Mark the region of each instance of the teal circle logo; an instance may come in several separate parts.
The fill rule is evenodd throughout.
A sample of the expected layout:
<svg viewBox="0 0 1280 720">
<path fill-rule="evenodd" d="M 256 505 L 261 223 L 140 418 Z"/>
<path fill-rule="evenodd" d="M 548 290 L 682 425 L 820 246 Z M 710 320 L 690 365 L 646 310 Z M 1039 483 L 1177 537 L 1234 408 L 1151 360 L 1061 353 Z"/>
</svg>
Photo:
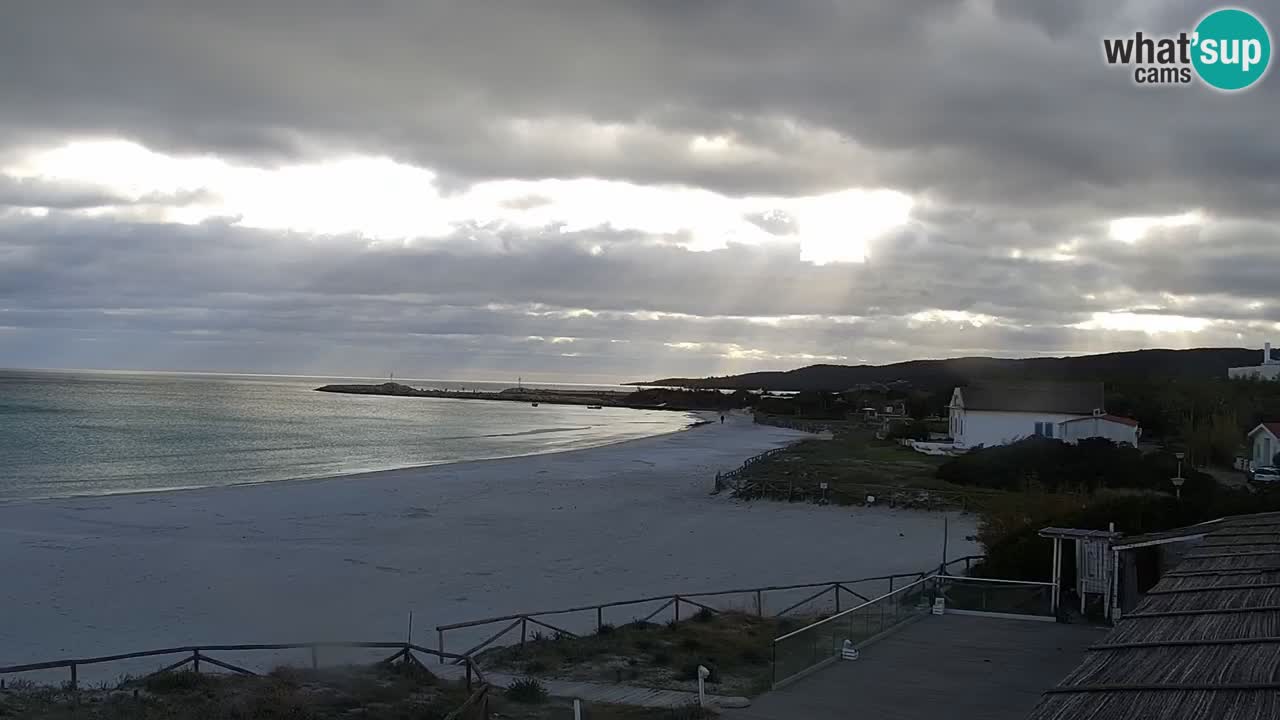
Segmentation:
<svg viewBox="0 0 1280 720">
<path fill-rule="evenodd" d="M 1242 90 L 1257 82 L 1266 73 L 1271 53 L 1271 39 L 1266 26 L 1250 12 L 1234 8 L 1218 9 L 1205 16 L 1195 28 L 1194 45 L 1192 62 L 1201 79 L 1212 87 L 1226 91 Z"/>
</svg>

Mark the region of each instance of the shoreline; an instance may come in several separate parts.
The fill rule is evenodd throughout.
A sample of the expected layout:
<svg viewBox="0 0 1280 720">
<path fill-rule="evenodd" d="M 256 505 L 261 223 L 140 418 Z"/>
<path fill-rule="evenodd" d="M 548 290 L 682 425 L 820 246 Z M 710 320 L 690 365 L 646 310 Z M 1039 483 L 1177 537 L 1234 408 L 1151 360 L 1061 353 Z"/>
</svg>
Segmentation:
<svg viewBox="0 0 1280 720">
<path fill-rule="evenodd" d="M 870 576 L 936 564 L 944 523 L 939 513 L 729 501 L 710 495 L 713 474 L 764 450 L 805 436 L 793 430 L 756 425 L 740 415 L 695 432 L 673 432 L 583 450 L 329 477 L 333 482 L 277 482 L 166 492 L 51 499 L 0 506 L 0 575 L 21 580 L 0 585 L 0 605 L 9 621 L 0 625 L 0 664 L 35 662 L 63 655 L 85 656 L 184 643 L 285 642 L 337 637 L 375 640 L 403 636 L 407 612 L 420 628 L 488 616 L 662 593 Z M 969 554 L 972 521 L 953 515 L 950 526 L 952 555 Z"/>
<path fill-rule="evenodd" d="M 640 437 L 610 440 L 584 446 L 484 457 L 416 464 L 386 468 L 309 476 L 301 476 L 272 480 L 246 481 L 218 484 L 181 486 L 96 493 L 82 493 L 36 497 L 0 499 L 0 509 L 16 505 L 84 499 L 123 497 L 172 493 L 183 493 L 224 488 L 256 487 L 270 485 L 334 481 L 411 470 L 421 470 L 478 463 L 569 454 L 648 440 L 685 432 L 715 423 L 701 414 L 716 414 L 712 411 L 681 411 L 691 416 L 690 421 L 683 427 Z"/>
</svg>

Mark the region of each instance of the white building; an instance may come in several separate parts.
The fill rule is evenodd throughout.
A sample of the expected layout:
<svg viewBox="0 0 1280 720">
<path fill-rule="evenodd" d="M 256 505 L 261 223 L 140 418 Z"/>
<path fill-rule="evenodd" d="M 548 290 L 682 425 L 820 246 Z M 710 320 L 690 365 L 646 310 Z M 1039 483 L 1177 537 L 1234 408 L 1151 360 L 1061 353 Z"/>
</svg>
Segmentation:
<svg viewBox="0 0 1280 720">
<path fill-rule="evenodd" d="M 1257 366 L 1230 368 L 1227 375 L 1232 379 L 1247 379 L 1280 380 L 1280 361 L 1273 358 L 1271 352 L 1271 345 L 1268 341 L 1264 346 L 1262 364 Z"/>
<path fill-rule="evenodd" d="M 1250 442 L 1250 463 L 1253 468 L 1273 465 L 1273 460 L 1276 454 L 1280 452 L 1280 422 L 1269 422 L 1258 424 L 1248 435 Z"/>
<path fill-rule="evenodd" d="M 980 382 L 955 389 L 949 407 L 951 436 L 957 449 L 1009 444 L 1034 435 L 1060 439 L 1073 444 L 1084 438 L 1101 437 L 1136 446 L 1140 432 L 1137 421 L 1107 414 L 1105 410 L 1103 384 L 1095 383 L 1019 382 Z"/>
</svg>

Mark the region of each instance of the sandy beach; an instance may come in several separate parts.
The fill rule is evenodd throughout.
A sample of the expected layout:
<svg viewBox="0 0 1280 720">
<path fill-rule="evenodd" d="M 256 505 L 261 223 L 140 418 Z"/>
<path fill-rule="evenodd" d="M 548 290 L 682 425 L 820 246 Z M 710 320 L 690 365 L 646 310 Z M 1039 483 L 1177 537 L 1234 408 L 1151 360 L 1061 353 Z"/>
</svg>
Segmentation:
<svg viewBox="0 0 1280 720">
<path fill-rule="evenodd" d="M 767 584 L 832 580 L 919 569 L 938 563 L 944 518 L 939 513 L 740 502 L 709 495 L 716 470 L 735 468 L 745 457 L 803 436 L 795 431 L 752 424 L 749 417 L 735 416 L 727 423 L 581 451 L 314 480 L 143 494 L 0 504 L 0 665 L 194 643 L 281 642 L 324 639 L 397 640 L 405 636 L 406 615 L 414 612 L 417 640 L 434 646 L 434 625 L 494 615 L 676 592 L 695 592 Z M 950 556 L 974 553 L 971 518 L 951 516 Z"/>
</svg>

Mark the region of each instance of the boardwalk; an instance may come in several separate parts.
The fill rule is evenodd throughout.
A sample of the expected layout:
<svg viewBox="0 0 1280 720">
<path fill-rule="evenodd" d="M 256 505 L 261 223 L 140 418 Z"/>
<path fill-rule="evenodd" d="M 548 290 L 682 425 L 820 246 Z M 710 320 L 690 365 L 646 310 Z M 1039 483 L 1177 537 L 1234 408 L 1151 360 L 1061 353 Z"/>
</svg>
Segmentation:
<svg viewBox="0 0 1280 720">
<path fill-rule="evenodd" d="M 1101 630 L 1085 626 L 952 615 L 925 618 L 864 649 L 860 660 L 839 663 L 755 700 L 750 708 L 724 712 L 725 720 L 844 720 L 853 716 L 881 720 L 1023 720 L 1036 705 L 1043 693 L 1079 662 L 1085 648 L 1105 636 Z"/>
</svg>

